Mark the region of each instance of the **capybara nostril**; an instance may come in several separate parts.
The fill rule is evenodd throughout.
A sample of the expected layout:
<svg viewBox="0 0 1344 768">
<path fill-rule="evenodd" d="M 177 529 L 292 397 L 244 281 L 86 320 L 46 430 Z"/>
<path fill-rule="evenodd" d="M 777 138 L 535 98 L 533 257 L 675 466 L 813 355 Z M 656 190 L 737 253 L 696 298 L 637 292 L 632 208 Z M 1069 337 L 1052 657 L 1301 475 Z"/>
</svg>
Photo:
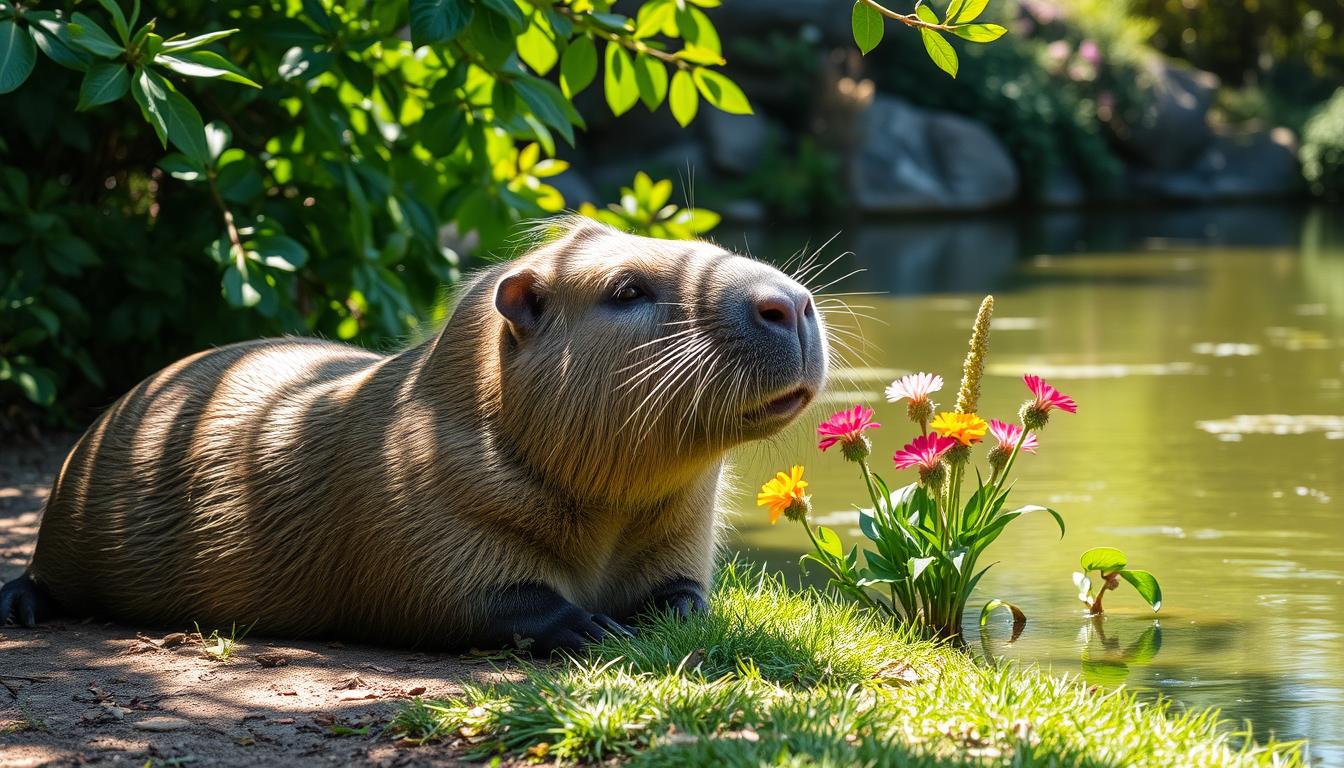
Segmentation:
<svg viewBox="0 0 1344 768">
<path fill-rule="evenodd" d="M 799 308 L 791 298 L 783 294 L 776 294 L 757 299 L 756 304 L 756 311 L 758 316 L 768 327 L 773 325 L 792 332 L 796 331 L 799 312 Z"/>
</svg>

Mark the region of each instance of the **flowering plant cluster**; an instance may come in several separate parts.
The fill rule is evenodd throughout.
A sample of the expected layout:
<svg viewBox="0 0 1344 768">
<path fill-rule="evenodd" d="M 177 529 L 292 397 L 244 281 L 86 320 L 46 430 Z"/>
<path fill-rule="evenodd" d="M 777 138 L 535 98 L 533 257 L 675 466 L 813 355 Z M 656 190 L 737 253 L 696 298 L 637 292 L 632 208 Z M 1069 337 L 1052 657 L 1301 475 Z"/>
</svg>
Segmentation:
<svg viewBox="0 0 1344 768">
<path fill-rule="evenodd" d="M 893 491 L 869 463 L 873 447 L 868 433 L 879 427 L 872 409 L 861 404 L 837 413 L 818 427 L 819 449 L 824 452 L 836 446 L 845 459 L 858 467 L 871 507 L 860 511 L 860 530 L 875 548 L 863 550 L 864 565 L 860 567 L 858 546 L 846 552 L 836 532 L 824 526 L 813 527 L 808 519 L 811 510 L 803 466 L 795 466 L 763 486 L 756 502 L 769 507 L 772 523 L 782 515 L 804 525 L 815 549 L 802 558 L 829 571 L 831 587 L 861 603 L 921 627 L 936 636 L 955 637 L 961 633 L 961 617 L 973 589 L 991 565 L 978 566 L 979 557 L 1013 520 L 1032 512 L 1049 512 L 1064 533 L 1064 520 L 1055 510 L 1034 505 L 1005 509 L 1013 466 L 1023 453 L 1035 454 L 1040 434 L 1054 412 L 1076 413 L 1075 401 L 1035 375 L 1023 377 L 1030 396 L 1021 407 L 1016 421 L 986 420 L 976 413 L 994 299 L 986 296 L 976 316 L 955 409 L 941 412 L 930 397 L 942 389 L 943 377 L 928 373 L 913 373 L 894 381 L 885 393 L 889 402 L 905 402 L 907 418 L 917 426 L 918 434 L 891 457 L 896 470 L 916 470 L 917 481 Z M 976 469 L 974 491 L 963 501 L 962 494 L 975 447 L 988 439 L 987 476 Z M 997 606 L 1011 609 L 1018 632 L 1026 619 L 1020 610 L 1008 602 L 993 599 L 982 609 L 981 622 Z"/>
</svg>

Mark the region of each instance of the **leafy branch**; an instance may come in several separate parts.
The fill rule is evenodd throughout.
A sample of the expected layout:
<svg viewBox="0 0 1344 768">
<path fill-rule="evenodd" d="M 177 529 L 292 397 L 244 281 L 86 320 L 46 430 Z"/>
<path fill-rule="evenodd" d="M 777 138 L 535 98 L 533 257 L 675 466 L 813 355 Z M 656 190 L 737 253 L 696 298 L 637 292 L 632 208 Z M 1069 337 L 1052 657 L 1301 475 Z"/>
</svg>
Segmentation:
<svg viewBox="0 0 1344 768">
<path fill-rule="evenodd" d="M 989 0 L 951 0 L 942 18 L 923 0 L 917 0 L 913 13 L 899 13 L 888 8 L 875 0 L 854 0 L 851 21 L 854 40 L 864 55 L 870 52 L 882 41 L 885 30 L 885 19 L 891 19 L 919 31 L 929 57 L 941 69 L 955 78 L 959 68 L 959 60 L 956 52 L 943 33 L 949 33 L 973 43 L 986 43 L 994 41 L 1007 32 L 1000 24 L 974 23 L 987 6 Z"/>
</svg>

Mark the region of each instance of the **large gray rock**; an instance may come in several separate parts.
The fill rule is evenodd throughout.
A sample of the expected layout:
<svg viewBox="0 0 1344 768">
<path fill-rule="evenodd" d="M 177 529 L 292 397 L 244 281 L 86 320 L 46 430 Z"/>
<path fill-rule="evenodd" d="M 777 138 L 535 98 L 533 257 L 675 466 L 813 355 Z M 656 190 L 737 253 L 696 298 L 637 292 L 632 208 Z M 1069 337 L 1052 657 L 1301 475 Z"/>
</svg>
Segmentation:
<svg viewBox="0 0 1344 768">
<path fill-rule="evenodd" d="M 1156 59 L 1139 82 L 1145 93 L 1143 113 L 1124 120 L 1112 121 L 1111 126 L 1120 144 L 1140 165 L 1161 170 L 1173 170 L 1187 168 L 1195 162 L 1212 137 L 1208 114 L 1220 82 L 1214 74 Z"/>
<path fill-rule="evenodd" d="M 1241 136 L 1216 136 L 1205 146 L 1191 167 L 1181 170 L 1169 171 L 1145 169 L 1136 170 L 1130 180 L 1137 193 L 1168 199 L 1198 201 L 1287 198 L 1303 194 L 1304 186 L 1296 154 L 1295 142 L 1290 131 L 1283 128 Z"/>
<path fill-rule="evenodd" d="M 703 112 L 701 117 L 709 145 L 710 158 L 715 167 L 735 175 L 747 175 L 758 167 L 765 154 L 770 138 L 770 127 L 768 121 L 759 114 L 734 115 L 712 108 Z"/>
<path fill-rule="evenodd" d="M 971 210 L 991 208 L 1008 202 L 1018 194 L 1019 175 L 1011 157 L 995 136 L 983 125 L 955 114 L 925 111 L 895 97 L 878 95 L 859 119 L 860 142 L 850 158 L 851 199 L 862 212 L 885 213 L 944 210 Z"/>
</svg>

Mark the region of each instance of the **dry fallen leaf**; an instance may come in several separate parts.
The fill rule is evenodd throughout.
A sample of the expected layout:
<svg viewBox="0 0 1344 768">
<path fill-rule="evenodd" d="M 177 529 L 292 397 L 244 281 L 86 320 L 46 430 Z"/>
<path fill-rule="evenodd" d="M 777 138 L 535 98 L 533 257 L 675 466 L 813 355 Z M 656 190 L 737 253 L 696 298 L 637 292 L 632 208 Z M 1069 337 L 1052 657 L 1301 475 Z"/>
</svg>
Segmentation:
<svg viewBox="0 0 1344 768">
<path fill-rule="evenodd" d="M 340 695 L 339 698 L 340 701 L 351 701 L 371 699 L 375 699 L 379 698 L 379 694 L 374 691 L 366 689 L 353 689 Z"/>
<path fill-rule="evenodd" d="M 332 690 L 350 690 L 363 688 L 367 687 L 367 683 L 359 675 L 355 674 L 344 680 L 332 688 Z"/>
<path fill-rule="evenodd" d="M 266 668 L 285 666 L 289 664 L 289 658 L 283 654 L 277 653 L 263 653 L 257 655 L 255 659 L 261 667 Z"/>
</svg>

